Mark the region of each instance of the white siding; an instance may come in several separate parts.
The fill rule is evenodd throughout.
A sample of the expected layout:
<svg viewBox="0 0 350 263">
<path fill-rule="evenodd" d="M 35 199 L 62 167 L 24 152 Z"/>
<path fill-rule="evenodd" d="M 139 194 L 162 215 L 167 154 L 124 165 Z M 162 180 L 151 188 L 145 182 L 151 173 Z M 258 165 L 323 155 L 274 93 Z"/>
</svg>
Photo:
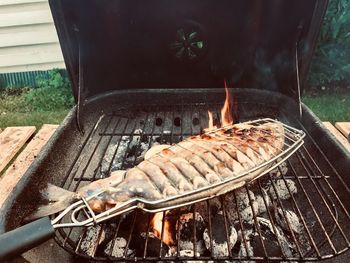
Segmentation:
<svg viewBox="0 0 350 263">
<path fill-rule="evenodd" d="M 0 73 L 6 73 L 41 70 L 48 70 L 54 68 L 64 68 L 64 63 L 56 32 L 47 0 L 0 0 Z"/>
</svg>

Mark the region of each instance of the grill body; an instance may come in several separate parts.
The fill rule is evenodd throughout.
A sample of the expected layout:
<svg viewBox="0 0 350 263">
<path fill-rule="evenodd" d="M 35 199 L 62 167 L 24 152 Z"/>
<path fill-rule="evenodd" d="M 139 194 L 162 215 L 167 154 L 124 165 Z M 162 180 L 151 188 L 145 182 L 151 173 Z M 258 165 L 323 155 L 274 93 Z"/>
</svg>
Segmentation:
<svg viewBox="0 0 350 263">
<path fill-rule="evenodd" d="M 224 93 L 221 88 L 224 78 L 233 88 L 232 93 L 239 99 L 234 112 L 236 120 L 243 121 L 271 117 L 306 132 L 305 144 L 287 161 L 288 173 L 281 177 L 282 183 L 291 180 L 298 186 L 298 192 L 287 202 L 278 197 L 274 201 L 274 210 L 282 212 L 281 219 L 286 218 L 287 211 L 291 209 L 298 215 L 304 229 L 302 240 L 291 231 L 288 235 L 294 251 L 275 254 L 267 249 L 270 238 L 265 238 L 259 217 L 253 212 L 251 224 L 260 245 L 260 253 L 240 255 L 233 249 L 219 256 L 209 252 L 198 257 L 194 245 L 194 256 L 185 259 L 180 257 L 165 257 L 162 253 L 163 244 L 150 254 L 147 228 L 151 214 L 134 211 L 125 218 L 117 217 L 110 225 L 102 224 L 95 228 L 96 235 L 88 240 L 89 228 L 65 229 L 56 232 L 56 243 L 52 240 L 23 255 L 32 262 L 72 262 L 81 260 L 146 261 L 218 260 L 299 261 L 314 261 L 325 259 L 334 262 L 342 262 L 349 257 L 350 221 L 349 212 L 350 180 L 349 175 L 350 155 L 323 126 L 319 119 L 303 104 L 301 116 L 299 101 L 326 6 L 327 0 L 263 1 L 214 1 L 112 0 L 50 0 L 50 5 L 77 103 L 23 177 L 0 211 L 0 233 L 20 226 L 26 216 L 32 213 L 42 201 L 40 191 L 49 183 L 74 191 L 85 184 L 108 175 L 113 169 L 126 169 L 134 165 L 142 144 L 157 142 L 175 143 L 192 134 L 198 134 L 207 126 L 207 108 L 217 113 L 224 100 Z M 216 223 L 211 207 L 220 204 L 222 212 L 223 238 L 229 239 L 228 231 L 232 224 L 229 213 L 237 207 L 237 192 L 230 192 L 221 197 L 183 208 L 194 215 L 199 211 L 206 215 L 209 236 L 213 237 Z M 141 252 L 116 256 L 100 249 L 108 233 L 113 245 L 121 231 L 130 249 L 141 243 Z M 254 189 L 262 194 L 262 189 L 266 184 L 275 189 L 274 178 L 268 175 L 242 189 L 246 191 Z M 235 227 L 244 236 L 248 227 L 238 216 Z M 146 241 L 135 240 L 135 234 L 146 231 Z M 273 229 L 277 227 L 273 214 L 267 213 Z M 191 236 L 193 244 L 197 242 L 195 224 Z M 247 249 L 248 245 L 243 237 L 240 244 Z M 249 198 L 249 204 L 254 212 L 253 201 Z"/>
<path fill-rule="evenodd" d="M 93 98 L 84 106 L 81 120 L 85 133 L 81 134 L 76 127 L 76 107 L 72 110 L 58 130 L 24 176 L 2 209 L 0 225 L 2 232 L 19 226 L 25 216 L 31 213 L 41 201 L 39 190 L 49 182 L 73 191 L 85 184 L 106 175 L 113 168 L 112 161 L 105 162 L 108 151 L 114 153 L 122 138 L 126 138 L 126 150 L 133 138 L 141 135 L 134 132 L 140 127 L 148 137 L 158 137 L 159 140 L 174 143 L 191 134 L 198 134 L 207 124 L 206 112 L 208 107 L 215 110 L 221 107 L 225 95 L 216 89 L 162 89 L 160 90 L 130 90 L 107 93 Z M 321 122 L 303 105 L 303 116 L 300 117 L 294 101 L 288 97 L 268 91 L 256 90 L 232 89 L 233 94 L 238 97 L 238 113 L 237 118 L 241 121 L 263 117 L 277 118 L 282 121 L 306 132 L 305 144 L 288 162 L 290 173 L 285 179 L 293 179 L 300 187 L 291 204 L 305 221 L 305 226 L 311 233 L 305 235 L 314 249 L 308 253 L 300 240 L 294 239 L 295 246 L 300 247 L 300 256 L 286 256 L 284 260 L 316 260 L 342 254 L 334 259 L 346 257 L 347 253 L 342 253 L 348 249 L 347 239 L 350 235 L 349 219 L 347 214 L 350 182 L 347 171 L 350 166 L 350 155 L 332 137 L 323 127 Z M 56 245 L 52 246 L 45 244 L 27 253 L 26 257 L 52 261 L 73 260 L 71 254 L 90 259 L 103 260 L 108 258 L 96 252 L 90 257 L 82 250 L 79 239 L 84 240 L 84 230 L 80 230 L 70 236 L 67 232 L 57 232 L 56 241 L 67 250 L 67 254 L 58 251 L 64 251 Z M 135 219 L 142 217 L 147 222 L 149 215 L 136 212 L 130 215 L 131 232 L 138 231 Z M 146 254 L 137 256 L 138 261 L 154 261 L 165 260 L 156 255 Z M 128 156 L 123 156 L 117 168 L 124 169 L 133 165 L 134 159 L 128 160 Z M 256 260 L 281 260 L 282 257 L 260 254 L 249 259 Z M 202 260 L 219 259 L 238 259 L 233 253 L 221 257 L 205 256 Z M 261 189 L 261 185 L 272 178 L 267 177 L 258 180 L 257 190 Z M 116 261 L 135 260 L 135 256 L 123 258 L 111 258 Z M 202 203 L 190 208 L 191 213 L 203 207 Z M 283 201 L 277 199 L 276 203 L 280 208 L 288 205 Z M 234 208 L 234 193 L 227 193 L 231 198 Z M 130 233 L 129 245 L 133 246 L 133 241 Z M 211 200 L 204 205 L 208 211 Z M 225 224 L 228 228 L 230 224 L 226 219 Z M 113 159 L 113 153 L 107 160 Z M 114 145 L 113 152 L 109 149 Z M 181 259 L 171 258 L 176 261 Z M 137 146 L 133 151 L 137 152 Z"/>
</svg>

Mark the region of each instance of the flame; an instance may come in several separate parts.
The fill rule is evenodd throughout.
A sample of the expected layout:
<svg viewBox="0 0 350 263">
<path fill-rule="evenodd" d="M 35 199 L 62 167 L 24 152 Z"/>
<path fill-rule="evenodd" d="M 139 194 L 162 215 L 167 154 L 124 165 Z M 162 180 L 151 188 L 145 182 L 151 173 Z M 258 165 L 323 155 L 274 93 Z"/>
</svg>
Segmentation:
<svg viewBox="0 0 350 263">
<path fill-rule="evenodd" d="M 233 102 L 233 98 L 228 90 L 226 80 L 224 82 L 225 91 L 225 95 L 226 95 L 224 104 L 222 108 L 221 109 L 221 127 L 230 125 L 234 123 L 234 120 L 232 114 L 232 110 L 234 106 L 234 111 L 237 112 L 238 105 L 236 100 L 234 104 Z M 208 128 L 205 128 L 204 131 L 205 132 L 218 128 L 214 123 L 213 114 L 209 109 L 208 112 Z"/>
<path fill-rule="evenodd" d="M 221 110 L 221 125 L 224 126 L 230 125 L 233 124 L 232 110 L 233 100 L 231 95 L 227 87 L 226 81 L 225 79 L 224 83 L 226 98 L 225 97 L 225 102 Z"/>
<path fill-rule="evenodd" d="M 173 244 L 174 243 L 172 237 L 170 229 L 170 223 L 165 216 L 165 221 L 164 218 L 164 213 L 165 215 L 169 213 L 169 211 L 164 212 L 166 213 L 161 212 L 154 214 L 154 215 L 151 221 L 151 228 L 153 232 L 154 235 L 161 240 L 166 244 L 169 246 Z M 162 234 L 162 229 L 163 220 L 164 220 L 163 237 Z"/>
<path fill-rule="evenodd" d="M 208 128 L 205 129 L 205 131 L 209 131 L 214 129 L 218 127 L 215 125 L 214 124 L 213 114 L 209 109 L 208 111 Z"/>
</svg>

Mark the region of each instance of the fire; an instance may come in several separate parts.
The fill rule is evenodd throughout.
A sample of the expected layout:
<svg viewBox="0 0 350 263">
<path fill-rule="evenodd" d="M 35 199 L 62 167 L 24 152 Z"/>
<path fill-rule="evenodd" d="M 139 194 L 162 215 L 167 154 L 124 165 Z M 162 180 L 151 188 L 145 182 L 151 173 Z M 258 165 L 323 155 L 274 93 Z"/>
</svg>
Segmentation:
<svg viewBox="0 0 350 263">
<path fill-rule="evenodd" d="M 226 80 L 224 82 L 225 92 L 226 96 L 224 104 L 221 110 L 221 125 L 224 126 L 230 125 L 233 124 L 232 110 L 233 100 L 231 95 L 227 87 Z"/>
<path fill-rule="evenodd" d="M 154 214 L 154 216 L 151 221 L 151 228 L 155 236 L 161 240 L 166 244 L 169 246 L 173 244 L 174 243 L 171 234 L 170 227 L 170 223 L 166 218 L 164 219 L 164 215 L 168 214 L 169 211 L 164 212 L 166 213 L 161 212 Z M 162 227 L 163 221 L 164 221 L 163 236 L 162 235 Z"/>
<path fill-rule="evenodd" d="M 214 124 L 213 114 L 209 109 L 208 111 L 208 120 L 209 118 L 208 124 L 208 128 L 204 130 L 208 130 L 209 131 L 214 129 L 218 127 L 215 125 Z"/>
<path fill-rule="evenodd" d="M 234 119 L 232 115 L 232 110 L 237 111 L 237 103 L 233 104 L 233 98 L 228 89 L 227 84 L 225 79 L 224 83 L 225 91 L 225 95 L 226 95 L 224 104 L 222 108 L 221 109 L 221 126 L 226 126 L 230 125 L 234 123 Z M 204 129 L 205 132 L 208 131 L 218 128 L 217 125 L 214 125 L 214 121 L 213 114 L 209 109 L 208 112 L 208 128 Z"/>
</svg>

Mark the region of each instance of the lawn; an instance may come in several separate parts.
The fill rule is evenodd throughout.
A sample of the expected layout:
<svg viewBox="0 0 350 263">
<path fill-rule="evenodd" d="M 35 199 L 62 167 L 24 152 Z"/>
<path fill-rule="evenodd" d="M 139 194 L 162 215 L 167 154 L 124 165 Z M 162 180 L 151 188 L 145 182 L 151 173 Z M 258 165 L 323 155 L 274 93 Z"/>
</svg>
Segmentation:
<svg viewBox="0 0 350 263">
<path fill-rule="evenodd" d="M 48 77 L 42 76 L 37 78 L 37 88 L 10 88 L 0 89 L 0 128 L 4 128 L 10 126 L 36 126 L 38 130 L 43 124 L 60 124 L 74 103 L 74 101 L 68 79 L 61 74 L 60 70 L 55 69 L 48 72 Z"/>
<path fill-rule="evenodd" d="M 20 112 L 14 112 L 2 113 L 0 117 L 0 128 L 3 128 L 11 126 L 36 126 L 37 130 L 44 124 L 60 124 L 69 111 L 67 110 L 56 110 L 58 111 L 38 112 L 28 112 L 24 113 Z"/>
<path fill-rule="evenodd" d="M 350 121 L 350 90 L 346 91 L 337 91 L 333 93 L 329 92 L 323 92 L 325 93 L 320 92 L 317 94 L 309 94 L 303 97 L 303 102 L 323 121 L 329 121 L 333 123 L 337 121 Z"/>
<path fill-rule="evenodd" d="M 67 107 L 57 107 L 56 109 L 44 110 L 39 110 L 34 107 L 27 98 L 28 90 L 25 90 L 22 92 L 9 93 L 8 91 L 0 90 L 0 128 L 3 128 L 11 126 L 36 126 L 38 130 L 42 125 L 46 123 L 51 124 L 57 124 L 61 123 L 64 118 L 67 114 L 70 109 Z"/>
</svg>

